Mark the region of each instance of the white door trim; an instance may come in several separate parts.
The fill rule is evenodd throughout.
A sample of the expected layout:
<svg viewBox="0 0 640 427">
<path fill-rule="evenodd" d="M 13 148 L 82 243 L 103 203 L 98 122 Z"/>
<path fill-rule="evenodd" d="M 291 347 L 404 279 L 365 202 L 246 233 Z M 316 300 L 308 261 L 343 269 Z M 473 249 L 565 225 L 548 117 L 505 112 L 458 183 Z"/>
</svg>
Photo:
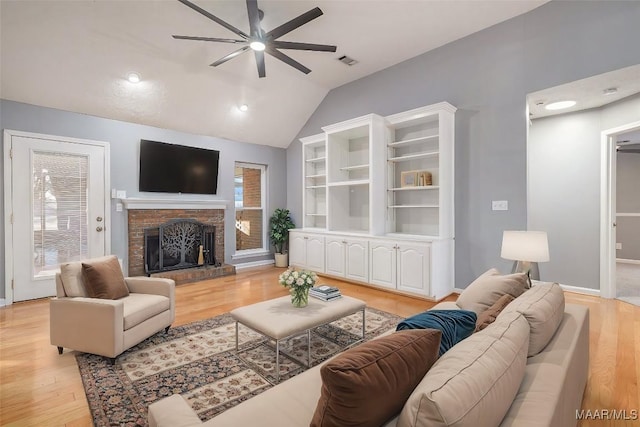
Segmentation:
<svg viewBox="0 0 640 427">
<path fill-rule="evenodd" d="M 8 305 L 14 303 L 12 281 L 14 276 L 13 267 L 13 228 L 11 215 L 13 211 L 13 195 L 11 147 L 12 137 L 24 137 L 36 139 L 53 140 L 63 142 L 97 146 L 104 147 L 104 180 L 105 210 L 104 214 L 105 240 L 105 254 L 111 253 L 111 211 L 110 188 L 110 146 L 107 142 L 58 136 L 5 129 L 3 137 L 4 183 L 4 223 L 5 237 L 4 242 L 5 260 L 5 293 L 4 304 Z"/>
<path fill-rule="evenodd" d="M 616 298 L 616 253 L 613 229 L 613 224 L 616 220 L 615 192 L 616 150 L 614 137 L 622 133 L 640 129 L 640 121 L 601 131 L 601 215 L 600 238 L 600 296 L 606 298 Z"/>
</svg>

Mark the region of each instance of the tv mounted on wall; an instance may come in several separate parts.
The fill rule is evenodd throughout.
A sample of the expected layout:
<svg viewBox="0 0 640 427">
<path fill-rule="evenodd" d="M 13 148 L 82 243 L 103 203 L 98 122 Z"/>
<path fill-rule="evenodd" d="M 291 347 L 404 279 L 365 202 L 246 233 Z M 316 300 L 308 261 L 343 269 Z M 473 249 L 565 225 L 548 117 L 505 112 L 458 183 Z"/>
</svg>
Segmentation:
<svg viewBox="0 0 640 427">
<path fill-rule="evenodd" d="M 139 191 L 148 192 L 211 194 L 217 194 L 217 189 L 219 158 L 219 151 L 146 140 L 142 139 L 140 143 L 140 160 Z"/>
</svg>

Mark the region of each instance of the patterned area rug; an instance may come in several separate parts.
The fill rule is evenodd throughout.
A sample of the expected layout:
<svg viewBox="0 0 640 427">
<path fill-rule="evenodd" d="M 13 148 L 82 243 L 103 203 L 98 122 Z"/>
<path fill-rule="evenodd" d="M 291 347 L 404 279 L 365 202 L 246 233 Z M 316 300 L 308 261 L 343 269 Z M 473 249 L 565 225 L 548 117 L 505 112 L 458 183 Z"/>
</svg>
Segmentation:
<svg viewBox="0 0 640 427">
<path fill-rule="evenodd" d="M 272 387 L 275 383 L 275 343 L 240 324 L 240 352 L 235 351 L 235 323 L 229 313 L 209 319 L 170 329 L 169 333 L 160 332 L 122 354 L 113 366 L 104 357 L 82 353 L 76 356 L 95 426 L 147 426 L 147 405 L 175 393 L 181 394 L 204 421 Z M 311 356 L 312 366 L 325 360 L 360 338 L 362 314 L 357 313 L 311 331 Z M 280 375 L 281 382 L 305 370 L 307 359 L 307 334 L 281 342 Z M 366 308 L 366 341 L 396 326 L 401 318 L 392 314 L 370 308 Z"/>
</svg>

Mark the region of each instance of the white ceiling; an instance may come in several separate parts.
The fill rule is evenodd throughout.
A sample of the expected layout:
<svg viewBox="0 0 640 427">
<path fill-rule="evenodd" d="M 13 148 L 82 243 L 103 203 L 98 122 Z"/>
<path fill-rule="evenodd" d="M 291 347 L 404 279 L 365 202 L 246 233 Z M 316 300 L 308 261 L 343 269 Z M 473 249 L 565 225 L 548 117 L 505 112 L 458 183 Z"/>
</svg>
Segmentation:
<svg viewBox="0 0 640 427">
<path fill-rule="evenodd" d="M 594 76 L 532 93 L 527 96 L 530 115 L 532 119 L 584 110 L 603 106 L 635 94 L 640 93 L 640 64 L 628 67 Z M 565 100 L 576 100 L 576 105 L 566 109 L 550 111 L 545 109 L 545 106 L 551 103 Z M 614 94 L 605 95 L 604 91 L 611 88 L 618 89 Z"/>
<path fill-rule="evenodd" d="M 0 0 L 1 43 L 0 96 L 5 99 L 143 124 L 240 141 L 286 148 L 328 92 L 332 89 L 528 11 L 543 4 L 547 0 L 440 0 L 388 1 L 354 0 L 329 1 L 325 0 L 259 0 L 258 5 L 266 13 L 261 26 L 267 31 L 317 6 L 323 10 L 324 15 L 284 36 L 280 40 L 338 45 L 337 53 L 293 51 L 285 52 L 312 70 L 308 76 L 266 54 L 266 78 L 258 79 L 253 54 L 246 53 L 216 68 L 208 65 L 236 49 L 234 45 L 220 43 L 174 40 L 171 34 L 234 38 L 233 33 L 176 1 L 170 0 L 130 0 L 18 1 Z M 248 19 L 244 1 L 193 0 L 196 4 L 247 33 Z M 141 74 L 143 81 L 133 85 L 124 79 L 132 70 Z M 360 62 L 350 68 L 336 60 L 344 54 Z M 245 102 L 251 109 L 241 114 L 236 107 Z"/>
</svg>

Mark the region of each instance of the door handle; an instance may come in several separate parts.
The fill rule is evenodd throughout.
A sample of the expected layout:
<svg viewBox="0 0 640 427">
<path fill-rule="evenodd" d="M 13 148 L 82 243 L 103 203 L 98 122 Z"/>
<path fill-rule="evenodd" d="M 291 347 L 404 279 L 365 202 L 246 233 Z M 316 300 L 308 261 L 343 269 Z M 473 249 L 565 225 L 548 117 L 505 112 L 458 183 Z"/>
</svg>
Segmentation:
<svg viewBox="0 0 640 427">
<path fill-rule="evenodd" d="M 103 231 L 103 227 L 99 226 L 97 228 L 96 226 L 96 230 L 97 232 L 101 232 Z"/>
</svg>

